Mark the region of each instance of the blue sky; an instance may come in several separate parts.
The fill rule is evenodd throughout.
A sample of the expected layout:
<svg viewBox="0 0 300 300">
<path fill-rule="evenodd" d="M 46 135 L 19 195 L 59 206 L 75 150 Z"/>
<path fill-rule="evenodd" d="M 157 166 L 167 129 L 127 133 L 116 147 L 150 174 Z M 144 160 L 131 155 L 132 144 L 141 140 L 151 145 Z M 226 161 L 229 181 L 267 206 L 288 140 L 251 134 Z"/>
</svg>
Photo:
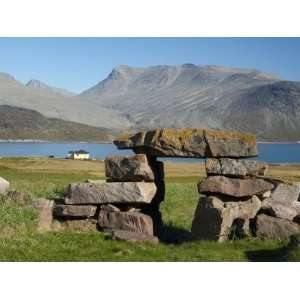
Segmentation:
<svg viewBox="0 0 300 300">
<path fill-rule="evenodd" d="M 75 92 L 80 92 L 103 80 L 116 65 L 144 66 L 166 64 L 172 65 L 188 63 L 199 64 L 209 64 L 239 67 L 254 68 L 277 75 L 284 79 L 300 81 L 300 38 L 0 38 L 0 72 L 7 72 L 24 83 L 33 78 L 54 86 L 63 87 Z"/>
</svg>

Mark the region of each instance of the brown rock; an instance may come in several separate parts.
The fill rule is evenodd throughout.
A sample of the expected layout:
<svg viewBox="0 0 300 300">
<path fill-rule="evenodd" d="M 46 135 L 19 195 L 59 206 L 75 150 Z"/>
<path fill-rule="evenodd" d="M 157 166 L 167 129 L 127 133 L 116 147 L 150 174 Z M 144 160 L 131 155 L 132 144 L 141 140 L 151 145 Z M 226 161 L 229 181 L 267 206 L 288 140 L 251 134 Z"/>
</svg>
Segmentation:
<svg viewBox="0 0 300 300">
<path fill-rule="evenodd" d="M 33 203 L 36 208 L 38 212 L 38 231 L 43 232 L 44 232 L 48 231 L 52 229 L 53 213 L 54 202 L 55 201 L 46 199 L 40 198 L 39 199 L 35 199 Z"/>
<path fill-rule="evenodd" d="M 54 215 L 58 217 L 84 217 L 88 218 L 94 216 L 97 210 L 97 206 L 89 205 L 55 205 L 54 208 Z"/>
<path fill-rule="evenodd" d="M 206 168 L 206 171 L 208 175 L 223 175 L 239 177 L 252 176 L 258 175 L 260 168 L 257 161 L 253 160 L 232 159 L 228 158 L 221 158 L 217 159 L 211 158 L 213 159 L 207 159 L 205 164 Z"/>
<path fill-rule="evenodd" d="M 207 197 L 201 197 L 197 207 L 192 225 L 192 234 L 197 239 L 212 240 L 223 241 L 227 240 L 234 221 L 238 221 L 240 231 L 242 231 L 247 235 L 249 231 L 249 219 L 253 219 L 261 206 L 260 200 L 255 196 L 246 201 L 238 202 L 224 202 L 219 198 L 212 196 Z"/>
<path fill-rule="evenodd" d="M 105 159 L 105 168 L 106 176 L 112 181 L 143 181 L 154 182 L 154 174 L 148 162 L 146 155 L 142 154 L 137 154 L 133 156 L 110 156 Z"/>
<path fill-rule="evenodd" d="M 153 235 L 153 222 L 151 217 L 145 214 L 140 213 L 136 212 L 111 212 L 104 210 L 100 210 L 98 220 L 98 224 L 102 229 L 121 230 L 132 231 L 150 235 Z"/>
<path fill-rule="evenodd" d="M 67 198 L 65 200 L 65 204 L 98 204 L 121 203 L 150 203 L 155 195 L 157 189 L 154 183 L 144 182 L 111 182 L 107 183 L 101 183 L 97 184 L 89 183 L 74 183 L 70 184 Z"/>
<path fill-rule="evenodd" d="M 206 178 L 198 184 L 198 188 L 199 192 L 204 194 L 209 193 L 223 194 L 235 197 L 245 197 L 249 196 L 262 194 L 267 191 L 274 188 L 274 185 L 262 179 L 255 178 L 249 179 L 230 178 L 223 176 L 211 176 Z"/>
<path fill-rule="evenodd" d="M 168 157 L 197 157 L 201 158 L 210 157 L 248 157 L 257 156 L 256 140 L 255 136 L 243 133 L 224 131 L 220 131 L 204 129 L 192 129 L 188 128 L 184 129 L 158 129 L 151 131 L 140 132 L 135 134 L 118 137 L 114 142 L 119 149 L 132 149 L 137 153 L 143 153 L 155 156 Z"/>
<path fill-rule="evenodd" d="M 265 239 L 285 239 L 294 234 L 300 233 L 300 229 L 299 225 L 288 220 L 273 217 L 263 214 L 261 214 L 257 216 L 256 225 L 256 233 L 257 237 Z"/>
<path fill-rule="evenodd" d="M 157 237 L 152 235 L 144 234 L 137 232 L 122 230 L 113 230 L 111 233 L 112 239 L 124 241 L 145 241 L 154 243 L 158 243 L 158 239 Z"/>
</svg>

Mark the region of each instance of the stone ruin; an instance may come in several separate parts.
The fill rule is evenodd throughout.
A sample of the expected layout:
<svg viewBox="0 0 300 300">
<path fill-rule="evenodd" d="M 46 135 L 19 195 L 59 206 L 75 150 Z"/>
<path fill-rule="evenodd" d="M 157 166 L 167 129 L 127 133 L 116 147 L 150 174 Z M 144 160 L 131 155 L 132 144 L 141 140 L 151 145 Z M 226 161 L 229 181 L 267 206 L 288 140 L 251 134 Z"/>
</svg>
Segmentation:
<svg viewBox="0 0 300 300">
<path fill-rule="evenodd" d="M 258 155 L 255 136 L 243 133 L 202 129 L 158 129 L 120 137 L 113 142 L 120 149 L 132 149 L 136 154 L 132 156 L 110 156 L 106 158 L 105 163 L 106 181 L 99 180 L 82 183 L 71 183 L 67 195 L 62 203 L 55 203 L 53 210 L 54 217 L 62 221 L 78 219 L 90 219 L 97 220 L 98 229 L 111 233 L 113 238 L 121 240 L 146 240 L 156 242 L 161 238 L 163 231 L 163 223 L 159 209 L 160 203 L 164 200 L 165 190 L 163 162 L 157 160 L 158 157 L 171 157 L 204 158 L 207 175 L 198 185 L 200 196 L 199 202 L 195 212 L 191 231 L 193 238 L 220 241 L 225 241 L 234 235 L 243 236 L 253 235 L 262 238 L 285 238 L 300 231 L 299 223 L 300 219 L 300 204 L 299 200 L 300 184 L 292 184 L 264 177 L 267 170 L 267 165 L 258 161 L 245 159 Z"/>
</svg>

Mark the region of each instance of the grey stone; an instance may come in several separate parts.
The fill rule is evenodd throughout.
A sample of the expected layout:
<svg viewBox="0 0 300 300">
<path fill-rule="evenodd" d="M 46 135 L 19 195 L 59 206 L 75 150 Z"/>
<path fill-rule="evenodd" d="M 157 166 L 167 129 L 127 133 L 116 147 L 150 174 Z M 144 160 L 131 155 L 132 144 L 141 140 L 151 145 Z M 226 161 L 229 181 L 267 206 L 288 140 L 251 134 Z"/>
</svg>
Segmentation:
<svg viewBox="0 0 300 300">
<path fill-rule="evenodd" d="M 122 230 L 113 230 L 111 233 L 111 235 L 112 239 L 124 241 L 143 241 L 155 243 L 158 243 L 159 239 L 155 236 L 146 234 L 139 233 L 141 232 L 137 232 Z"/>
<path fill-rule="evenodd" d="M 92 217 L 96 214 L 97 208 L 97 206 L 89 205 L 64 205 L 58 204 L 60 205 L 55 205 L 54 210 L 54 215 L 60 217 L 84 217 L 89 218 L 87 217 Z"/>
<path fill-rule="evenodd" d="M 104 210 L 100 210 L 98 220 L 98 224 L 101 228 L 106 229 L 117 230 L 121 230 L 132 231 L 150 235 L 153 235 L 154 231 L 153 230 L 153 222 L 151 217 L 145 214 L 137 212 L 112 212 Z"/>
<path fill-rule="evenodd" d="M 292 221 L 296 216 L 300 215 L 300 202 L 298 201 L 300 190 L 300 183 L 294 183 L 293 184 L 287 183 L 280 183 L 271 194 L 270 197 L 265 199 L 262 203 L 262 207 L 266 213 L 272 216 L 284 219 L 290 220 Z"/>
<path fill-rule="evenodd" d="M 250 157 L 257 156 L 258 154 L 255 136 L 243 133 L 226 131 L 221 131 L 197 128 L 193 129 L 189 128 L 180 129 L 168 128 L 141 132 L 131 135 L 127 135 L 119 137 L 114 141 L 115 145 L 120 149 L 132 149 L 137 153 L 143 153 L 155 156 L 168 157 L 197 157 L 201 158 L 208 157 L 230 157 L 234 158 L 245 157 Z"/>
<path fill-rule="evenodd" d="M 157 189 L 155 183 L 143 182 L 111 182 L 107 183 L 102 183 L 98 184 L 90 183 L 74 183 L 70 184 L 68 194 L 65 200 L 65 204 L 93 204 L 126 203 L 150 203 L 154 197 Z"/>
<path fill-rule="evenodd" d="M 272 200 L 284 203 L 292 203 L 298 201 L 299 201 L 300 189 L 300 184 L 298 183 L 289 184 L 287 183 L 280 183 L 275 189 L 272 193 L 271 198 L 273 199 Z"/>
<path fill-rule="evenodd" d="M 295 223 L 285 219 L 282 219 L 270 216 L 263 214 L 261 214 L 257 216 L 256 223 L 256 233 L 257 237 L 264 239 L 285 239 L 294 234 L 296 234 L 300 232 L 300 226 Z"/>
<path fill-rule="evenodd" d="M 220 198 L 213 196 L 201 197 L 198 204 L 192 224 L 192 235 L 197 239 L 224 241 L 228 239 L 229 234 L 234 221 L 238 220 L 245 234 L 249 234 L 249 219 L 253 219 L 261 207 L 261 201 L 255 196 L 246 201 L 236 202 L 223 202 Z"/>
<path fill-rule="evenodd" d="M 37 228 L 39 232 L 46 232 L 52 230 L 53 212 L 54 202 L 55 201 L 42 198 L 38 198 L 33 201 L 33 205 L 34 205 L 38 212 L 38 228 Z"/>
<path fill-rule="evenodd" d="M 8 181 L 1 177 L 0 178 L 0 194 L 2 194 L 6 192 L 9 188 L 10 184 Z"/>
<path fill-rule="evenodd" d="M 260 169 L 258 161 L 252 160 L 231 159 L 229 158 L 221 158 L 217 159 L 213 158 L 211 159 L 207 159 L 205 164 L 206 168 L 206 171 L 208 175 L 226 175 L 240 177 L 244 177 L 249 175 L 254 176 L 258 175 Z"/>
<path fill-rule="evenodd" d="M 105 159 L 105 168 L 106 176 L 112 181 L 144 181 L 153 182 L 155 177 L 153 171 L 150 166 L 148 162 L 147 156 L 143 154 L 137 154 L 133 156 L 110 156 Z"/>
<path fill-rule="evenodd" d="M 199 193 L 205 193 L 203 194 L 212 193 L 222 194 L 235 197 L 244 197 L 263 194 L 265 192 L 274 188 L 273 184 L 269 182 L 259 178 L 244 179 L 236 178 L 231 178 L 223 176 L 210 176 L 199 182 L 198 187 Z"/>
</svg>

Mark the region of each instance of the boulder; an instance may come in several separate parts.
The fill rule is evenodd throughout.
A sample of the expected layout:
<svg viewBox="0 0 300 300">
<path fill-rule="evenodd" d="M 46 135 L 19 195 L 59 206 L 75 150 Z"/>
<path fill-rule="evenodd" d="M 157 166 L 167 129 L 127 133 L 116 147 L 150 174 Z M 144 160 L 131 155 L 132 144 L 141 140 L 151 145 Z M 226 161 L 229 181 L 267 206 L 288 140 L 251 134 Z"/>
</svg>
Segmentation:
<svg viewBox="0 0 300 300">
<path fill-rule="evenodd" d="M 138 232 L 129 231 L 123 230 L 113 230 L 111 233 L 111 238 L 116 240 L 127 241 L 145 241 L 154 243 L 158 243 L 159 240 L 158 239 L 156 236 L 145 234 Z"/>
<path fill-rule="evenodd" d="M 221 158 L 218 159 L 213 158 L 207 159 L 205 164 L 206 170 L 207 175 L 220 175 L 240 177 L 250 176 L 254 176 L 258 175 L 260 168 L 258 162 L 254 160 L 243 160 L 239 159 Z"/>
<path fill-rule="evenodd" d="M 298 224 L 295 223 L 285 219 L 282 219 L 270 216 L 263 214 L 261 214 L 257 216 L 256 223 L 256 233 L 257 237 L 264 239 L 285 239 L 289 237 L 294 234 L 296 234 L 300 232 L 300 228 Z"/>
<path fill-rule="evenodd" d="M 197 239 L 224 241 L 228 239 L 232 225 L 236 220 L 240 228 L 238 229 L 248 235 L 249 230 L 249 219 L 253 219 L 261 207 L 261 201 L 255 196 L 246 201 L 236 202 L 224 202 L 218 197 L 210 196 L 208 197 L 201 197 L 198 204 L 192 224 L 192 235 Z"/>
<path fill-rule="evenodd" d="M 245 179 L 235 178 L 231 178 L 223 176 L 210 176 L 199 182 L 198 187 L 199 193 L 207 194 L 208 193 L 218 194 L 222 194 L 235 197 L 246 197 L 254 195 L 259 195 L 265 192 L 274 188 L 273 184 L 263 179 L 257 178 Z"/>
<path fill-rule="evenodd" d="M 102 229 L 121 230 L 132 231 L 149 235 L 153 235 L 153 222 L 151 217 L 145 214 L 137 212 L 112 212 L 105 210 L 100 210 L 98 220 L 98 224 Z"/>
<path fill-rule="evenodd" d="M 105 159 L 105 167 L 106 177 L 108 177 L 110 181 L 143 181 L 154 182 L 154 174 L 148 162 L 147 156 L 143 154 L 137 154 L 133 156 L 110 156 Z"/>
<path fill-rule="evenodd" d="M 279 183 L 278 185 L 272 193 L 271 197 L 273 201 L 277 201 L 283 203 L 292 203 L 296 202 L 300 200 L 300 183 L 295 183 L 291 184 L 287 183 Z"/>
<path fill-rule="evenodd" d="M 2 194 L 6 192 L 9 188 L 10 184 L 8 181 L 1 177 L 0 178 L 0 194 Z"/>
<path fill-rule="evenodd" d="M 58 217 L 85 217 L 87 218 L 95 216 L 97 210 L 97 206 L 89 205 L 66 205 L 58 204 L 60 205 L 55 205 L 54 210 L 54 215 Z"/>
<path fill-rule="evenodd" d="M 288 184 L 290 183 L 279 183 L 275 190 L 271 193 L 270 197 L 265 199 L 262 203 L 262 207 L 266 214 L 276 217 L 292 221 L 295 217 L 300 215 L 300 204 L 299 200 L 300 186 L 298 183 Z"/>
<path fill-rule="evenodd" d="M 53 213 L 54 202 L 55 201 L 42 198 L 38 198 L 33 201 L 33 206 L 37 209 L 38 213 L 38 231 L 43 232 L 44 232 L 48 231 L 52 229 Z"/>
<path fill-rule="evenodd" d="M 143 153 L 154 156 L 169 157 L 196 157 L 200 158 L 211 157 L 230 157 L 234 158 L 245 157 L 250 157 L 257 156 L 258 154 L 255 136 L 249 134 L 226 131 L 220 131 L 205 129 L 190 129 L 192 128 L 178 129 L 171 128 L 169 129 L 158 129 L 150 131 L 145 131 L 134 134 L 122 136 L 115 139 L 114 144 L 120 149 L 133 149 L 137 153 Z"/>
<path fill-rule="evenodd" d="M 144 182 L 106 182 L 104 183 L 74 183 L 70 184 L 68 194 L 65 200 L 65 204 L 98 204 L 121 203 L 150 203 L 155 195 L 157 189 L 154 183 Z"/>
</svg>

